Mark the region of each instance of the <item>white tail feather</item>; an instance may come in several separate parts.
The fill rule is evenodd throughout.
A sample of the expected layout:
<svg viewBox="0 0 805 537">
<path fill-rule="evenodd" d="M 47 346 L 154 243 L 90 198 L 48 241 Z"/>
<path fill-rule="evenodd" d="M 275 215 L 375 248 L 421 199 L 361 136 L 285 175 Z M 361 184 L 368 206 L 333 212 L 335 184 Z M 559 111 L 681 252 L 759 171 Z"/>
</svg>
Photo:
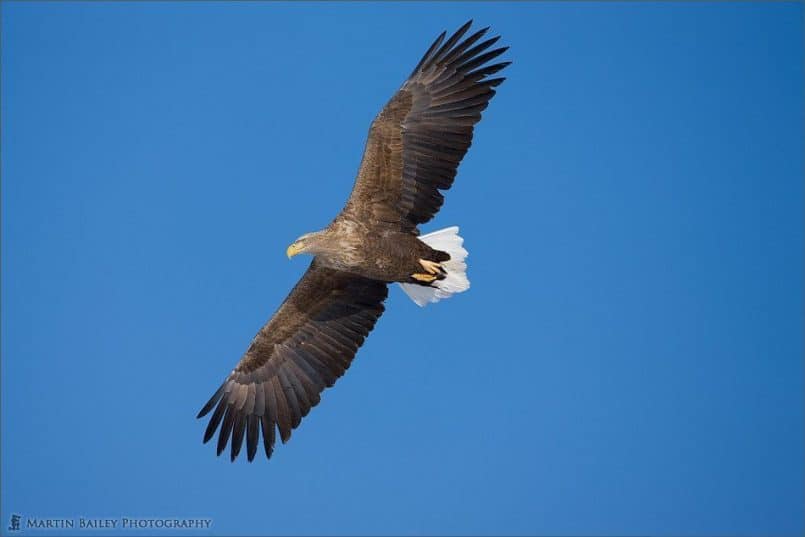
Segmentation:
<svg viewBox="0 0 805 537">
<path fill-rule="evenodd" d="M 403 290 L 417 305 L 423 307 L 429 302 L 436 302 L 442 299 L 467 290 L 470 284 L 466 274 L 466 266 L 465 259 L 469 253 L 463 247 L 463 238 L 458 235 L 459 226 L 453 226 L 418 237 L 425 243 L 434 249 L 446 252 L 450 255 L 450 259 L 442 264 L 447 276 L 442 280 L 433 281 L 432 287 L 415 284 L 399 283 Z"/>
</svg>

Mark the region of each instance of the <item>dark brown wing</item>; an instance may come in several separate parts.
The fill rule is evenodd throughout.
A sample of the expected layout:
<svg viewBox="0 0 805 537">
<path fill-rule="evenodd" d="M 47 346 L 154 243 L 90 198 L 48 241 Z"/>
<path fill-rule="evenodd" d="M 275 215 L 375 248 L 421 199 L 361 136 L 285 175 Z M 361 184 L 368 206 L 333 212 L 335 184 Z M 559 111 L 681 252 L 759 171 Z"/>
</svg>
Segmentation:
<svg viewBox="0 0 805 537">
<path fill-rule="evenodd" d="M 443 197 L 439 190 L 446 190 L 452 185 L 458 166 L 471 144 L 474 126 L 481 118 L 481 113 L 495 93 L 494 87 L 503 82 L 504 78 L 488 78 L 511 63 L 487 64 L 505 51 L 508 47 L 489 49 L 500 39 L 496 36 L 478 43 L 489 28 L 478 31 L 461 41 L 470 26 L 471 20 L 443 43 L 446 34 L 440 35 L 423 57 L 408 79 L 374 120 L 370 129 L 363 158 L 351 196 L 341 215 L 407 231 L 414 231 L 417 225 L 429 221 L 443 204 Z"/>
<path fill-rule="evenodd" d="M 319 266 L 314 261 L 273 317 L 258 333 L 237 366 L 199 413 L 199 419 L 215 408 L 204 435 L 204 443 L 208 442 L 220 426 L 217 447 L 218 455 L 225 449 L 231 435 L 231 461 L 239 454 L 245 435 L 249 462 L 254 459 L 261 430 L 266 457 L 272 456 L 276 427 L 284 444 L 304 416 L 319 402 L 321 392 L 332 385 L 346 371 L 360 346 L 384 310 L 383 302 L 387 295 L 387 284 Z"/>
</svg>

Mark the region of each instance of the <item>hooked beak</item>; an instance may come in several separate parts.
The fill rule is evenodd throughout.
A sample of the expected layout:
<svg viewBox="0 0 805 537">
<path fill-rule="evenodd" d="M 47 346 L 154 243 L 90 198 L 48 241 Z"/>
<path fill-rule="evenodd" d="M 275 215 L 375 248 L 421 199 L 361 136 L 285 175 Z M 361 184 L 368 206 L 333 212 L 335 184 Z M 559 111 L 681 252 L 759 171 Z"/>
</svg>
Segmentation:
<svg viewBox="0 0 805 537">
<path fill-rule="evenodd" d="M 286 252 L 288 259 L 290 259 L 301 252 L 302 251 L 302 247 L 300 246 L 298 242 L 296 242 L 292 244 L 287 248 Z"/>
</svg>

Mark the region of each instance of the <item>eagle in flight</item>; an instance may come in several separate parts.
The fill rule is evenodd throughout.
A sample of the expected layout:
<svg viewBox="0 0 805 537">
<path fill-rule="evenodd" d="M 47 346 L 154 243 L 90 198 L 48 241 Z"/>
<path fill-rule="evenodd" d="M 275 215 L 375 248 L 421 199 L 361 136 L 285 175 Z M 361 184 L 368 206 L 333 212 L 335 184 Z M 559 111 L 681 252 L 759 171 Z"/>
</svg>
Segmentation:
<svg viewBox="0 0 805 537">
<path fill-rule="evenodd" d="M 289 258 L 301 253 L 314 255 L 309 268 L 268 323 L 257 333 L 241 360 L 198 414 L 199 419 L 213 411 L 202 441 L 208 442 L 218 430 L 217 451 L 219 456 L 230 442 L 230 460 L 237 458 L 245 437 L 248 461 L 254 460 L 261 433 L 265 455 L 271 458 L 277 429 L 283 444 L 289 440 L 292 431 L 319 401 L 321 392 L 342 376 L 384 309 L 389 283 L 397 282 L 415 303 L 422 306 L 468 289 L 463 241 L 455 226 L 420 236 L 418 226 L 431 220 L 443 203 L 442 190 L 450 189 L 460 163 L 471 144 L 474 127 L 504 77 L 492 77 L 512 62 L 490 63 L 509 47 L 493 48 L 500 36 L 483 39 L 488 27 L 464 37 L 472 24 L 470 20 L 447 39 L 444 32 L 435 40 L 398 91 L 373 120 L 353 190 L 343 210 L 326 229 L 302 235 L 286 249 Z"/>
</svg>

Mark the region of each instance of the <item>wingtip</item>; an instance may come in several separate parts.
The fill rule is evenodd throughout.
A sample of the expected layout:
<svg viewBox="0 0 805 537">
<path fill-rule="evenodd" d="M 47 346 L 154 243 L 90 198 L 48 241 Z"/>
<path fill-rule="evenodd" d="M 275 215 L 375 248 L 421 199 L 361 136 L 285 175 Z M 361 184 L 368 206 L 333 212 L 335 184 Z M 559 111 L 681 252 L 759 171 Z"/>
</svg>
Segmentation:
<svg viewBox="0 0 805 537">
<path fill-rule="evenodd" d="M 504 82 L 507 78 L 505 77 L 497 77 L 499 78 L 490 79 L 486 81 L 486 84 L 491 87 L 495 87 L 498 86 Z"/>
<path fill-rule="evenodd" d="M 215 396 L 212 397 L 199 411 L 196 416 L 196 419 L 200 419 L 207 415 L 210 411 L 215 406 L 214 401 L 217 402 Z"/>
<path fill-rule="evenodd" d="M 206 403 L 201 409 L 197 415 L 197 419 L 201 418 L 210 412 L 216 405 L 223 395 L 224 387 L 226 386 L 226 382 L 219 387 L 213 395 Z"/>
</svg>

